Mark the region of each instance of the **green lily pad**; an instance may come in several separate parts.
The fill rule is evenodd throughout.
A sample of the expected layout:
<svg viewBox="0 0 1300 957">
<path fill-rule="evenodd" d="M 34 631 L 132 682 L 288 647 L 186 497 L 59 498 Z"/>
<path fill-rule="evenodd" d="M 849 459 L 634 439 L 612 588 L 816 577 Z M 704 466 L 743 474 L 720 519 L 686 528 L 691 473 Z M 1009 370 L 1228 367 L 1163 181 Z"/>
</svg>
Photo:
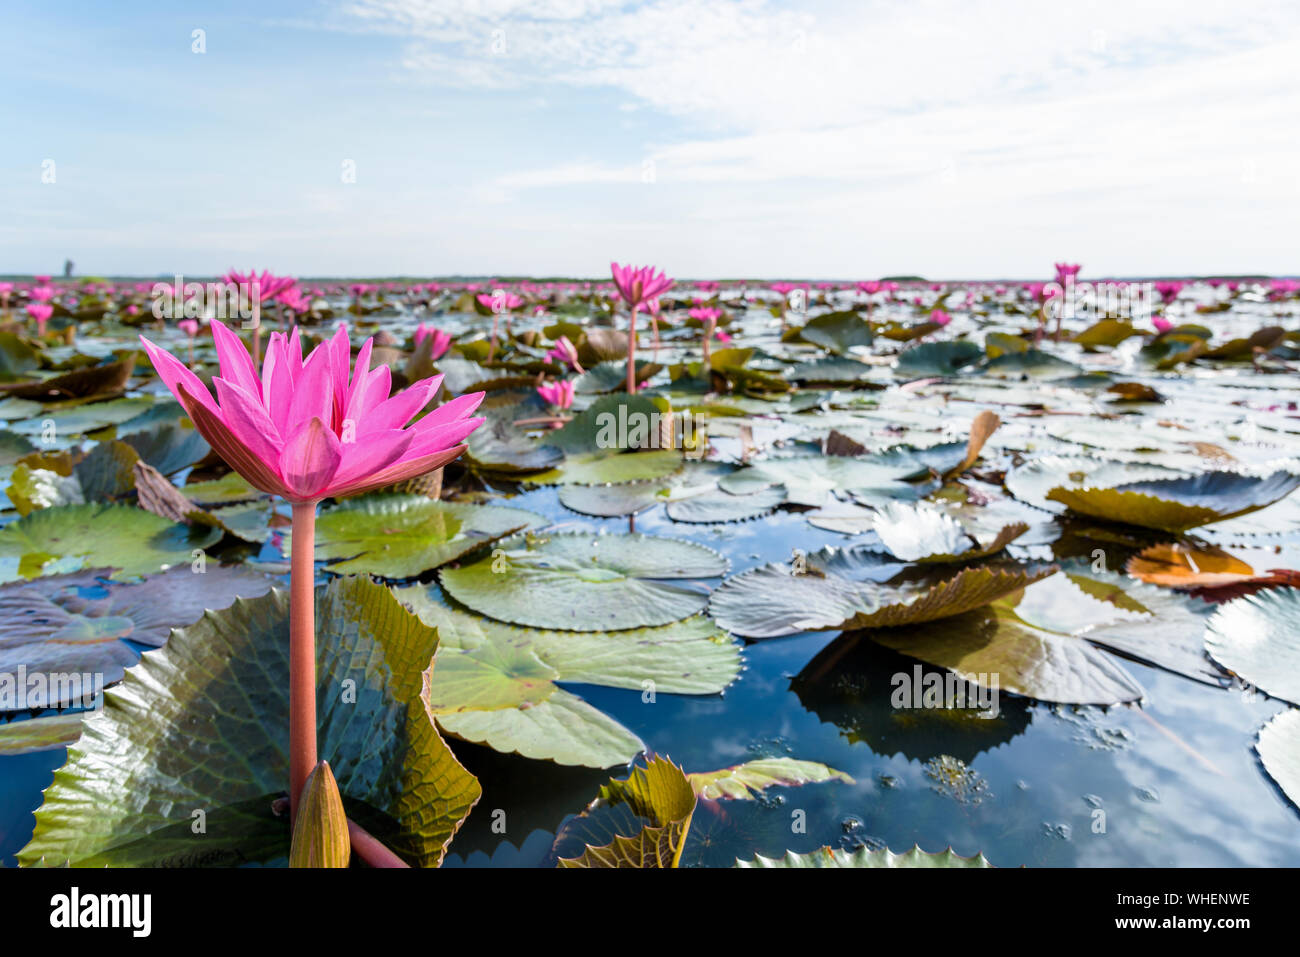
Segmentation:
<svg viewBox="0 0 1300 957">
<path fill-rule="evenodd" d="M 1186 477 L 1146 480 L 1113 487 L 1056 487 L 1047 492 L 1047 498 L 1065 505 L 1072 511 L 1096 518 L 1170 532 L 1177 532 L 1255 511 L 1279 501 L 1300 486 L 1300 474 L 1279 470 L 1263 478 L 1227 470 Z"/>
<path fill-rule="evenodd" d="M 894 627 L 951 617 L 978 608 L 1053 573 L 1055 566 L 1005 564 L 1001 566 L 970 566 L 931 582 L 908 582 L 895 586 L 853 580 L 822 569 L 810 555 L 808 572 L 800 573 L 789 565 L 772 563 L 727 579 L 710 597 L 709 614 L 729 632 L 751 638 L 775 637 L 807 631 Z"/>
<path fill-rule="evenodd" d="M 900 352 L 895 368 L 896 375 L 902 378 L 912 379 L 933 376 L 950 376 L 958 374 L 983 358 L 984 353 L 978 344 L 965 340 L 946 340 L 922 343 Z"/>
<path fill-rule="evenodd" d="M 634 482 L 611 485 L 566 485 L 561 487 L 558 496 L 559 500 L 565 507 L 581 514 L 599 517 L 620 517 L 636 514 L 667 501 L 671 491 L 667 485 L 655 482 Z"/>
<path fill-rule="evenodd" d="M 429 713 L 446 733 L 505 752 L 567 765 L 608 767 L 629 762 L 645 748 L 636 734 L 556 683 L 569 682 L 677 694 L 717 694 L 738 677 L 742 665 L 738 645 L 701 615 L 666 626 L 611 632 L 557 632 L 518 628 L 458 612 L 437 603 L 424 588 L 414 586 L 395 593 L 427 623 L 438 630 L 440 644 L 433 674 L 422 695 Z"/>
<path fill-rule="evenodd" d="M 147 653 L 119 687 L 107 693 L 103 711 L 85 717 L 85 730 L 45 794 L 31 842 L 18 854 L 21 865 L 124 866 L 284 859 L 290 847 L 288 821 L 272 817 L 271 803 L 288 782 L 288 594 L 279 590 L 245 601 L 175 632 L 165 648 Z M 363 578 L 333 580 L 316 598 L 319 753 L 334 771 L 349 814 L 369 812 L 364 825 L 400 855 L 423 867 L 439 863 L 452 837 L 480 795 L 479 785 L 447 749 L 419 699 L 422 679 L 438 647 L 437 633 L 399 605 L 387 589 Z M 206 814 L 207 834 L 194 833 L 195 811 Z"/>
<path fill-rule="evenodd" d="M 0 724 L 0 757 L 12 756 L 35 753 L 66 747 L 80 737 L 82 730 L 83 712 L 65 712 L 26 720 L 15 720 Z"/>
<path fill-rule="evenodd" d="M 0 529 L 0 582 L 83 568 L 111 566 L 117 569 L 113 577 L 122 578 L 153 574 L 178 564 L 189 565 L 200 551 L 214 544 L 222 535 L 221 529 L 177 524 L 132 506 L 84 504 L 42 508 Z"/>
<path fill-rule="evenodd" d="M 560 467 L 520 477 L 522 482 L 531 485 L 573 484 L 582 485 L 597 485 L 655 481 L 670 476 L 681 468 L 683 459 L 680 450 L 667 448 L 648 451 L 611 454 L 593 453 L 567 455 Z"/>
<path fill-rule="evenodd" d="M 1066 504 L 1047 497 L 1054 488 L 1108 487 L 1151 479 L 1174 478 L 1188 474 L 1157 465 L 1121 462 L 1101 458 L 1051 455 L 1032 459 L 1007 473 L 1005 480 L 1006 488 L 1019 500 L 1035 507 L 1059 514 L 1066 512 Z"/>
<path fill-rule="evenodd" d="M 766 515 L 785 501 L 786 492 L 783 486 L 771 486 L 746 494 L 734 494 L 720 489 L 687 497 L 675 498 L 668 502 L 666 509 L 668 517 L 674 521 L 689 523 L 716 523 L 749 520 Z"/>
<path fill-rule="evenodd" d="M 751 861 L 737 861 L 735 866 L 740 868 L 989 868 L 993 866 L 981 853 L 971 857 L 962 857 L 949 848 L 942 852 L 928 853 L 915 846 L 910 850 L 901 854 L 894 854 L 887 847 L 875 851 L 865 846 L 853 852 L 825 847 L 806 854 L 789 852 L 782 858 L 768 858 L 758 855 Z"/>
<path fill-rule="evenodd" d="M 456 559 L 480 547 L 521 530 L 549 524 L 547 519 L 535 513 L 511 507 L 449 503 L 418 495 L 367 495 L 321 511 L 316 524 L 315 557 L 329 561 L 328 570 L 341 574 L 370 574 L 393 578 L 412 577 Z M 291 533 L 283 547 L 287 554 L 291 546 Z"/>
<path fill-rule="evenodd" d="M 687 778 L 698 797 L 715 800 L 722 798 L 752 800 L 762 791 L 772 786 L 792 786 L 836 780 L 851 784 L 855 783 L 854 779 L 845 773 L 816 762 L 779 757 L 755 760 L 716 771 L 689 773 Z"/>
<path fill-rule="evenodd" d="M 707 602 L 707 591 L 676 583 L 681 580 L 714 578 L 725 573 L 728 561 L 712 549 L 690 542 L 637 534 L 603 535 L 561 533 L 542 536 L 517 536 L 502 543 L 492 555 L 458 568 L 442 568 L 439 578 L 450 596 L 474 610 L 498 620 L 537 627 L 582 631 L 630 629 L 665 624 L 699 613 Z"/>
</svg>

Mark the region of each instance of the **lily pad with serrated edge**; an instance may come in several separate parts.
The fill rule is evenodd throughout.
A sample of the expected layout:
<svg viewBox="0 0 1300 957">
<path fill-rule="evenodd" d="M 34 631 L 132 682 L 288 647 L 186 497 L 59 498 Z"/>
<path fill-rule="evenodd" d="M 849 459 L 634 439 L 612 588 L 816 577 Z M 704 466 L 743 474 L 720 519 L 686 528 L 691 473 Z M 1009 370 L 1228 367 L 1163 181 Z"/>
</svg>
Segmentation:
<svg viewBox="0 0 1300 957">
<path fill-rule="evenodd" d="M 924 852 L 917 846 L 901 854 L 894 854 L 887 848 L 873 850 L 865 846 L 854 851 L 825 847 L 803 854 L 791 851 L 781 858 L 768 858 L 758 855 L 751 861 L 736 861 L 736 868 L 798 868 L 990 868 L 994 866 L 981 854 L 970 857 L 962 857 L 949 848 L 942 852 L 932 853 Z"/>
<path fill-rule="evenodd" d="M 458 568 L 440 569 L 442 585 L 453 598 L 476 611 L 502 621 L 538 627 L 579 631 L 618 630 L 666 624 L 696 614 L 707 605 L 707 590 L 678 582 L 719 577 L 729 564 L 718 552 L 696 543 L 639 534 L 595 535 L 580 532 L 517 536 L 501 543 L 492 555 Z"/>
<path fill-rule="evenodd" d="M 342 574 L 371 574 L 392 578 L 412 577 L 456 559 L 480 547 L 524 529 L 547 525 L 549 520 L 533 512 L 505 506 L 461 504 L 430 499 L 421 495 L 366 495 L 323 510 L 316 520 L 315 557 L 329 561 L 328 570 Z M 290 533 L 283 548 L 286 553 L 292 548 Z"/>
<path fill-rule="evenodd" d="M 1060 514 L 1066 511 L 1065 504 L 1050 499 L 1047 494 L 1055 488 L 1109 487 L 1149 479 L 1176 478 L 1189 474 L 1157 465 L 1121 462 L 1102 458 L 1079 456 L 1051 455 L 1032 459 L 1008 472 L 1004 480 L 1007 490 L 1020 501 L 1044 510 Z"/>
<path fill-rule="evenodd" d="M 109 691 L 102 711 L 86 716 L 82 737 L 69 748 L 68 761 L 45 792 L 31 842 L 18 854 L 20 865 L 153 866 L 283 860 L 289 849 L 288 820 L 273 817 L 272 802 L 288 784 L 288 593 L 277 590 L 257 599 L 243 600 L 173 634 L 166 648 L 148 652 L 118 687 Z M 437 633 L 399 605 L 388 589 L 362 578 L 337 579 L 316 595 L 319 754 L 333 769 L 350 817 L 368 811 L 365 827 L 410 862 L 434 866 L 481 793 L 477 781 L 457 762 L 419 702 L 422 677 L 437 649 Z M 206 810 L 206 834 L 192 830 L 194 809 Z"/>
<path fill-rule="evenodd" d="M 220 528 L 179 525 L 139 508 L 122 505 L 83 504 L 43 508 L 0 529 L 0 581 L 37 577 L 44 573 L 110 565 L 117 569 L 115 579 L 152 574 L 178 564 L 190 565 L 196 551 L 207 548 L 223 537 Z"/>
<path fill-rule="evenodd" d="M 1055 565 L 968 566 L 931 584 L 916 583 L 894 586 L 855 581 L 824 572 L 794 574 L 790 565 L 771 564 L 742 573 L 725 581 L 710 597 L 709 614 L 729 632 L 751 638 L 776 637 L 806 631 L 893 627 L 951 617 L 980 607 L 1055 572 Z"/>
<path fill-rule="evenodd" d="M 415 586 L 395 593 L 427 623 L 438 629 L 440 644 L 434 672 L 422 695 L 428 710 L 445 732 L 501 751 L 569 765 L 604 767 L 627 763 L 645 748 L 640 739 L 623 725 L 556 684 L 570 682 L 643 691 L 648 680 L 658 693 L 718 694 L 740 674 L 739 646 L 706 618 L 698 616 L 665 626 L 610 632 L 557 632 L 521 628 L 467 615 L 438 604 L 423 587 Z"/>
<path fill-rule="evenodd" d="M 1095 518 L 1175 533 L 1259 510 L 1280 500 L 1300 486 L 1300 475 L 1280 470 L 1264 477 L 1221 471 L 1186 477 L 1142 481 L 1109 488 L 1086 487 L 1078 488 L 1055 487 L 1047 493 L 1047 498 L 1065 505 L 1072 511 Z"/>
<path fill-rule="evenodd" d="M 1300 704 L 1300 589 L 1287 587 L 1265 590 L 1221 604 L 1209 620 L 1205 633 L 1205 643 L 1209 653 L 1219 664 L 1266 693 L 1294 704 Z"/>
<path fill-rule="evenodd" d="M 1276 715 L 1259 730 L 1256 750 L 1265 769 L 1296 809 L 1300 811 L 1300 710 L 1293 708 Z"/>
</svg>

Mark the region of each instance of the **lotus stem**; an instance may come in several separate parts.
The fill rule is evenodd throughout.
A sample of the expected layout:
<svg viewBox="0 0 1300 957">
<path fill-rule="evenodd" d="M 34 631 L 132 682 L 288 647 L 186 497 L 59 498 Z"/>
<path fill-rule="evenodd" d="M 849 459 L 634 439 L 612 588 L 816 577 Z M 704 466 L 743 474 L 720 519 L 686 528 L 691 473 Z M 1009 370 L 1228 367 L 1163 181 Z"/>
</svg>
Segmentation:
<svg viewBox="0 0 1300 957">
<path fill-rule="evenodd" d="M 498 336 L 498 332 L 499 314 L 494 313 L 493 318 L 493 323 L 491 336 L 488 356 L 486 361 L 490 363 L 493 359 L 497 344 Z"/>
<path fill-rule="evenodd" d="M 290 756 L 290 798 L 291 822 L 295 820 L 301 795 L 307 778 L 317 763 L 316 678 L 314 604 L 314 537 L 316 502 L 292 504 L 292 537 L 290 579 Z"/>
<path fill-rule="evenodd" d="M 628 350 L 627 369 L 626 390 L 629 395 L 634 394 L 636 390 L 636 381 L 635 362 L 637 305 L 633 304 L 631 308 L 628 335 Z"/>
<path fill-rule="evenodd" d="M 409 868 L 410 866 L 385 845 L 359 825 L 349 818 L 347 823 L 352 852 L 374 868 Z"/>
<path fill-rule="evenodd" d="M 252 348 L 252 356 L 255 369 L 261 367 L 260 330 L 260 321 L 261 315 L 260 302 L 260 298 L 255 298 L 252 304 L 252 320 L 253 325 Z"/>
</svg>

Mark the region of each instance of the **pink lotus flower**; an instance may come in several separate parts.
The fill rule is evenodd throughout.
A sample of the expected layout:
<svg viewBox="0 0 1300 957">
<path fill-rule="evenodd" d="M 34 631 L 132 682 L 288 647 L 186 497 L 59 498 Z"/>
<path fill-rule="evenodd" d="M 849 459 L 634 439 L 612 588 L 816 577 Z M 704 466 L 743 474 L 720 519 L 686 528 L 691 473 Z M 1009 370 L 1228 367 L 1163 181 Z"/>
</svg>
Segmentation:
<svg viewBox="0 0 1300 957">
<path fill-rule="evenodd" d="M 32 277 L 35 283 L 41 284 L 45 284 L 49 283 L 52 277 L 49 275 L 36 275 Z"/>
<path fill-rule="evenodd" d="M 223 282 L 239 284 L 249 283 L 252 297 L 259 303 L 271 303 L 279 296 L 297 284 L 297 279 L 286 276 L 276 276 L 264 269 L 260 274 L 253 269 L 244 274 L 230 269 L 223 278 Z M 251 288 L 255 283 L 256 289 Z"/>
<path fill-rule="evenodd" d="M 660 295 L 673 285 L 673 280 L 649 266 L 642 267 L 622 266 L 612 261 L 611 268 L 614 284 L 621 298 L 634 310 Z"/>
<path fill-rule="evenodd" d="M 43 303 L 38 302 L 27 305 L 26 312 L 36 321 L 38 335 L 43 336 L 45 333 L 46 322 L 53 316 L 53 306 Z"/>
<path fill-rule="evenodd" d="M 715 331 L 714 336 L 720 342 L 724 344 L 730 343 L 732 340 L 732 336 L 724 330 L 719 329 Z"/>
<path fill-rule="evenodd" d="M 869 296 L 873 295 L 880 291 L 882 287 L 882 283 L 878 281 L 867 281 L 855 283 L 857 290 Z"/>
<path fill-rule="evenodd" d="M 549 404 L 560 409 L 568 409 L 573 405 L 575 390 L 575 383 L 570 380 L 559 380 L 554 383 L 538 386 L 537 391 L 541 398 Z"/>
<path fill-rule="evenodd" d="M 177 323 L 179 329 L 191 338 L 197 336 L 200 330 L 200 325 L 198 321 L 194 319 L 186 319 Z"/>
<path fill-rule="evenodd" d="M 516 294 L 504 292 L 498 293 L 477 295 L 476 298 L 480 305 L 493 312 L 501 312 L 516 309 L 523 305 L 525 300 Z"/>
<path fill-rule="evenodd" d="M 47 302 L 53 299 L 54 295 L 54 289 L 47 285 L 41 285 L 30 289 L 30 297 L 33 301 L 40 302 Z"/>
<path fill-rule="evenodd" d="M 555 343 L 551 351 L 546 354 L 545 361 L 559 365 L 570 365 L 578 374 L 583 374 L 584 370 L 579 362 L 578 351 L 571 341 L 565 336 L 561 336 Z"/>
<path fill-rule="evenodd" d="M 946 312 L 940 309 L 936 309 L 930 314 L 929 321 L 937 324 L 941 327 L 948 325 L 951 321 L 952 317 Z"/>
<path fill-rule="evenodd" d="M 302 291 L 295 286 L 281 292 L 278 296 L 278 302 L 295 313 L 304 313 L 310 310 L 311 304 Z"/>
<path fill-rule="evenodd" d="M 772 283 L 770 288 L 783 297 L 785 297 L 800 287 L 796 284 L 787 282 Z"/>
<path fill-rule="evenodd" d="M 420 323 L 417 327 L 414 334 L 415 345 L 417 349 L 426 338 L 432 337 L 430 359 L 435 361 L 446 353 L 452 341 L 451 335 L 441 330 Z"/>
<path fill-rule="evenodd" d="M 1082 267 L 1078 264 L 1055 263 L 1056 282 L 1063 286 L 1067 284 L 1067 279 L 1075 279 Z"/>
<path fill-rule="evenodd" d="M 131 304 L 126 307 L 126 313 L 133 316 L 138 314 L 140 311 L 139 305 Z"/>
<path fill-rule="evenodd" d="M 1180 281 L 1159 281 L 1154 284 L 1154 287 L 1165 303 L 1171 302 L 1177 298 L 1184 286 L 1184 283 Z"/>
<path fill-rule="evenodd" d="M 303 359 L 297 327 L 288 335 L 272 333 L 260 375 L 241 339 L 221 322 L 211 322 L 220 365 L 216 399 L 185 365 L 142 335 L 141 340 L 158 373 L 210 445 L 253 486 L 297 504 L 313 503 L 327 497 L 353 495 L 430 472 L 459 456 L 466 446 L 458 444 L 485 420 L 468 417 L 482 401 L 482 392 L 455 398 L 408 427 L 408 422 L 430 402 L 441 384 L 441 375 L 426 379 L 391 397 L 388 366 L 369 369 L 373 339 L 363 343 L 349 381 L 350 347 L 345 327 Z"/>
<path fill-rule="evenodd" d="M 1152 319 L 1152 323 L 1157 332 L 1162 334 L 1174 328 L 1174 323 L 1167 319 L 1160 317 L 1156 317 Z"/>
</svg>

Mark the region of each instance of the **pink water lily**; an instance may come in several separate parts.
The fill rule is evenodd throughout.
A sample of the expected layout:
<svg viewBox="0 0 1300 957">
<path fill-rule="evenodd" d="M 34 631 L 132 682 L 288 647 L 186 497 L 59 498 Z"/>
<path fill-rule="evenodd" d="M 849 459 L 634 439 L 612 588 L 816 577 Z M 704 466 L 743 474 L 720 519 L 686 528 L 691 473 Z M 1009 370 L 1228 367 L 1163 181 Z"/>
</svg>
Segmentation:
<svg viewBox="0 0 1300 957">
<path fill-rule="evenodd" d="M 446 353 L 452 341 L 452 335 L 420 322 L 415 331 L 414 338 L 415 345 L 418 350 L 425 339 L 432 338 L 430 349 L 430 359 L 435 361 Z"/>
<path fill-rule="evenodd" d="M 53 306 L 42 302 L 36 302 L 26 306 L 26 311 L 37 322 L 37 335 L 42 337 L 45 333 L 45 327 L 47 322 L 53 315 Z"/>
<path fill-rule="evenodd" d="M 935 323 L 941 327 L 948 325 L 952 319 L 951 315 L 945 311 L 940 309 L 936 309 L 931 313 L 929 321 Z"/>
<path fill-rule="evenodd" d="M 585 372 L 580 363 L 577 349 L 567 336 L 561 336 L 555 343 L 552 349 L 547 354 L 545 358 L 547 362 L 559 365 L 570 365 L 579 375 Z"/>
<path fill-rule="evenodd" d="M 628 334 L 628 349 L 626 389 L 629 394 L 636 392 L 635 352 L 636 346 L 636 318 L 638 310 L 643 306 L 650 307 L 652 301 L 672 287 L 674 280 L 651 266 L 636 267 L 620 265 L 616 262 L 611 262 L 611 271 L 614 284 L 619 294 L 628 305 L 630 310 Z M 658 305 L 657 300 L 652 306 L 657 313 Z"/>
<path fill-rule="evenodd" d="M 369 369 L 373 340 L 364 342 L 349 380 L 350 350 L 348 335 L 343 326 L 304 360 L 297 327 L 290 334 L 272 333 L 260 375 L 240 338 L 220 321 L 211 322 L 221 371 L 214 380 L 216 399 L 185 365 L 142 335 L 141 340 L 158 373 L 212 447 L 253 486 L 294 503 L 313 503 L 327 497 L 352 495 L 425 474 L 456 458 L 466 448 L 459 443 L 485 420 L 469 417 L 484 397 L 482 392 L 455 398 L 408 427 L 408 423 L 435 395 L 443 377 L 434 375 L 393 396 L 388 366 Z"/>
<path fill-rule="evenodd" d="M 1174 328 L 1174 323 L 1167 319 L 1160 317 L 1153 317 L 1152 324 L 1157 331 L 1162 334 Z"/>
<path fill-rule="evenodd" d="M 573 404 L 575 392 L 575 383 L 570 380 L 559 380 L 554 383 L 538 386 L 537 391 L 541 398 L 549 404 L 561 409 L 569 409 Z"/>
</svg>

